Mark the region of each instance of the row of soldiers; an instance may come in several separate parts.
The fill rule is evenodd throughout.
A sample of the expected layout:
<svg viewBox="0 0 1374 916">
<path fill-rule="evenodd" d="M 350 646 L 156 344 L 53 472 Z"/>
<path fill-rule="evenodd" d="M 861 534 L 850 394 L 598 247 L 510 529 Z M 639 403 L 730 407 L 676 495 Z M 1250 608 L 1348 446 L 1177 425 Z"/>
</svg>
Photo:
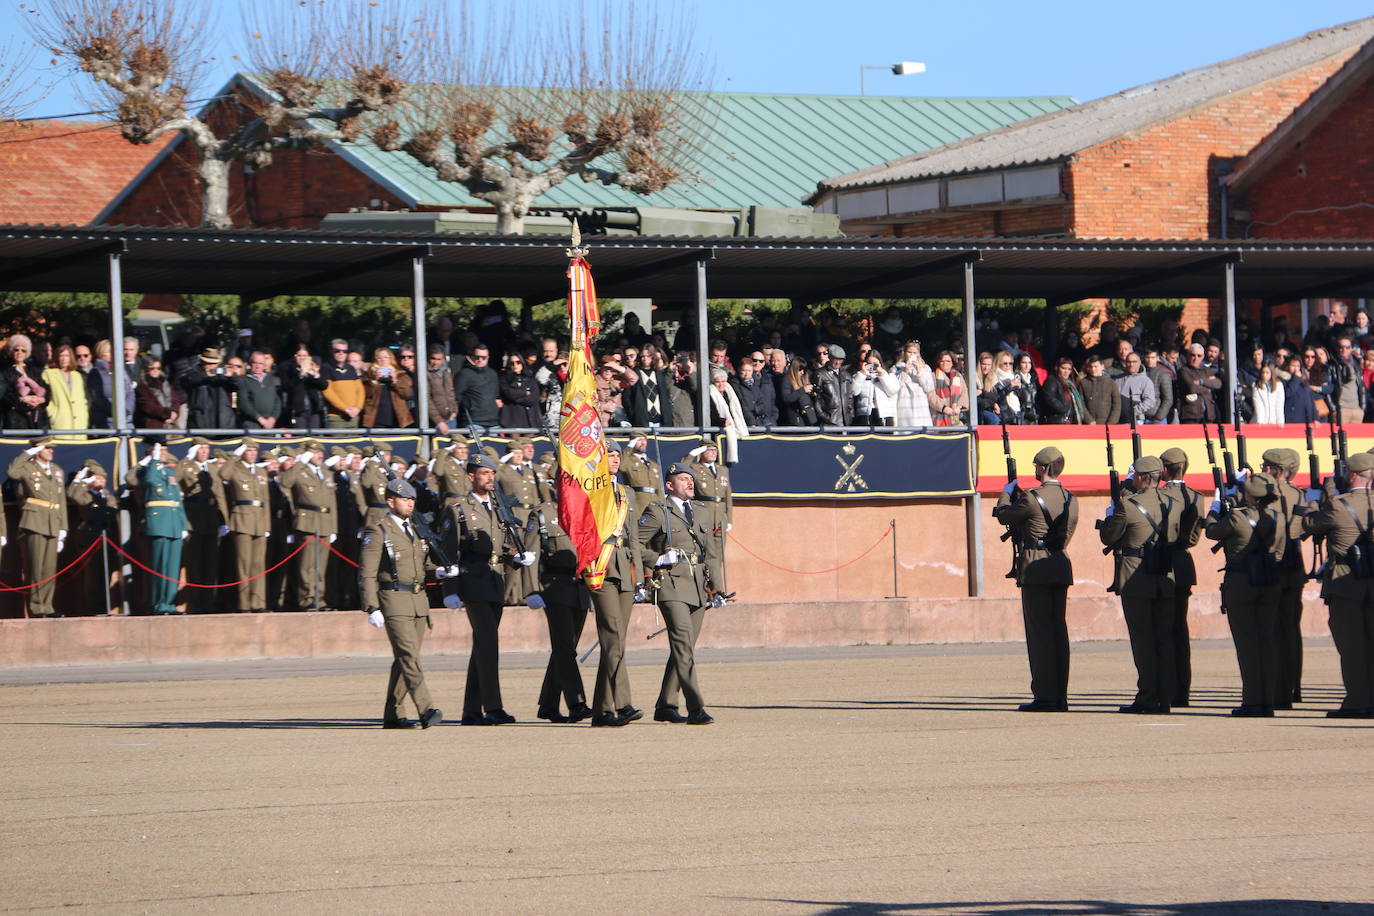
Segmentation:
<svg viewBox="0 0 1374 916">
<path fill-rule="evenodd" d="M 1188 607 L 1197 579 L 1192 550 L 1204 534 L 1225 561 L 1221 597 L 1235 646 L 1242 683 L 1241 703 L 1230 712 L 1239 717 L 1269 717 L 1302 701 L 1302 591 L 1307 578 L 1299 543 L 1311 537 L 1328 557 L 1318 572 L 1345 685 L 1344 702 L 1326 715 L 1339 718 L 1374 718 L 1374 498 L 1374 453 L 1361 453 L 1348 459 L 1349 482 L 1328 478 L 1321 489 L 1300 489 L 1293 483 L 1301 458 L 1293 449 L 1273 448 L 1263 452 L 1261 472 L 1244 477 L 1238 487 L 1206 496 L 1184 483 L 1189 461 L 1182 449 L 1170 448 L 1158 456 L 1140 456 L 1097 528 L 1105 550 L 1114 556 L 1112 591 L 1120 597 L 1138 677 L 1135 697 L 1120 712 L 1159 715 L 1190 704 L 1191 678 Z M 1014 572 L 1021 595 L 1031 673 L 1032 700 L 1018 707 L 1025 712 L 1068 711 L 1069 646 L 1065 614 L 1068 587 L 1073 583 L 1072 566 L 1065 551 L 1078 526 L 1077 500 L 1059 481 L 1065 460 L 1058 448 L 1046 447 L 1033 457 L 1037 487 L 1024 490 L 1010 481 L 994 509 L 994 517 L 1008 527 L 1017 549 Z"/>
</svg>

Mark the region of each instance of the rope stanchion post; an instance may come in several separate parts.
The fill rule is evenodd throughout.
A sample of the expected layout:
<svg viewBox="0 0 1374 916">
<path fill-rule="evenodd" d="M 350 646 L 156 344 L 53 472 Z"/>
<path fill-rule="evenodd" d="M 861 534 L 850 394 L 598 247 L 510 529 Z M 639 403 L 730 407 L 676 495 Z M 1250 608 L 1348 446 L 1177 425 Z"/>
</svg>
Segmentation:
<svg viewBox="0 0 1374 916">
<path fill-rule="evenodd" d="M 900 593 L 898 577 L 899 573 L 898 555 L 897 548 L 897 531 L 896 518 L 890 519 L 890 530 L 892 538 L 892 577 L 893 581 L 892 594 L 886 597 L 890 599 L 894 599 L 905 598 Z"/>
</svg>

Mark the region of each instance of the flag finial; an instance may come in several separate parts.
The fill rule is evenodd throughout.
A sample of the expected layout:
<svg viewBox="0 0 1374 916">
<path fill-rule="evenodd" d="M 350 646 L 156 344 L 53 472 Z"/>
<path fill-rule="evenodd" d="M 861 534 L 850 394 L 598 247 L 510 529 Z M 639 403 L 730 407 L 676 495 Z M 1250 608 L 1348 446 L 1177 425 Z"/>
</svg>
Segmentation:
<svg viewBox="0 0 1374 916">
<path fill-rule="evenodd" d="M 582 242 L 579 222 L 574 215 L 571 219 L 571 247 L 566 249 L 567 257 L 571 259 L 583 258 L 587 255 L 588 249 L 582 246 Z"/>
</svg>

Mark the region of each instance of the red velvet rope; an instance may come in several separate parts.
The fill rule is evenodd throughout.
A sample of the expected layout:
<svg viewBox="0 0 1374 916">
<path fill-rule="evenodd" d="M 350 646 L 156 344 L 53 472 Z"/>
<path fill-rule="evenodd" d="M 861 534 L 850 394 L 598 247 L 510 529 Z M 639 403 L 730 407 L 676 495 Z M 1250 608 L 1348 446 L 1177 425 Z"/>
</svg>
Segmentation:
<svg viewBox="0 0 1374 916">
<path fill-rule="evenodd" d="M 864 558 L 881 544 L 883 540 L 891 534 L 891 527 L 885 528 L 882 534 L 870 547 L 854 558 L 839 565 L 831 568 L 819 570 L 796 570 L 778 565 L 758 555 L 743 544 L 731 533 L 727 535 L 738 546 L 753 558 L 775 569 L 793 574 L 812 575 L 835 572 L 853 564 Z"/>
</svg>

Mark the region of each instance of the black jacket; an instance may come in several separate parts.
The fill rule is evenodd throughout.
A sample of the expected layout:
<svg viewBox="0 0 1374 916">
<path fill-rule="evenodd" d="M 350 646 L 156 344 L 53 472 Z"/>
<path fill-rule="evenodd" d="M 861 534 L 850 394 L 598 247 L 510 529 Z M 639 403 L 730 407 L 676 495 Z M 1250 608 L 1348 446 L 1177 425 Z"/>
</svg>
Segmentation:
<svg viewBox="0 0 1374 916">
<path fill-rule="evenodd" d="M 287 422 L 293 428 L 323 428 L 326 424 L 326 404 L 323 393 L 328 386 L 328 381 L 321 375 L 313 377 L 300 375 L 293 368 L 285 372 L 283 393 Z"/>
<path fill-rule="evenodd" d="M 239 426 L 235 412 L 231 406 L 231 393 L 236 391 L 234 378 L 223 375 L 208 375 L 198 366 L 186 372 L 179 380 L 189 406 L 188 425 L 192 428 L 218 428 L 233 429 Z"/>
<path fill-rule="evenodd" d="M 500 394 L 503 404 L 499 411 L 500 425 L 504 427 L 521 428 L 527 427 L 538 428 L 542 425 L 538 400 L 538 387 L 532 375 L 525 373 L 514 375 L 508 371 L 500 376 Z"/>
<path fill-rule="evenodd" d="M 781 421 L 783 425 L 794 426 L 815 426 L 821 422 L 818 413 L 815 398 L 803 388 L 795 387 L 787 376 L 781 376 Z"/>
<path fill-rule="evenodd" d="M 772 386 L 756 373 L 747 384 L 737 376 L 733 376 L 728 380 L 739 400 L 745 422 L 752 428 L 778 425 L 779 413 Z"/>
<path fill-rule="evenodd" d="M 622 405 L 628 419 L 632 426 L 647 427 L 654 423 L 664 426 L 672 425 L 671 391 L 673 383 L 672 373 L 666 369 L 650 370 L 641 368 L 636 370 L 640 380 L 622 392 Z M 653 372 L 659 396 L 660 417 L 652 418 L 649 413 L 647 389 L 645 385 L 645 376 Z"/>
<path fill-rule="evenodd" d="M 459 406 L 459 422 L 464 425 L 474 425 L 482 427 L 494 427 L 499 425 L 498 409 L 495 402 L 500 395 L 500 381 L 496 371 L 488 367 L 476 367 L 468 361 L 455 376 L 455 396 Z"/>
</svg>

